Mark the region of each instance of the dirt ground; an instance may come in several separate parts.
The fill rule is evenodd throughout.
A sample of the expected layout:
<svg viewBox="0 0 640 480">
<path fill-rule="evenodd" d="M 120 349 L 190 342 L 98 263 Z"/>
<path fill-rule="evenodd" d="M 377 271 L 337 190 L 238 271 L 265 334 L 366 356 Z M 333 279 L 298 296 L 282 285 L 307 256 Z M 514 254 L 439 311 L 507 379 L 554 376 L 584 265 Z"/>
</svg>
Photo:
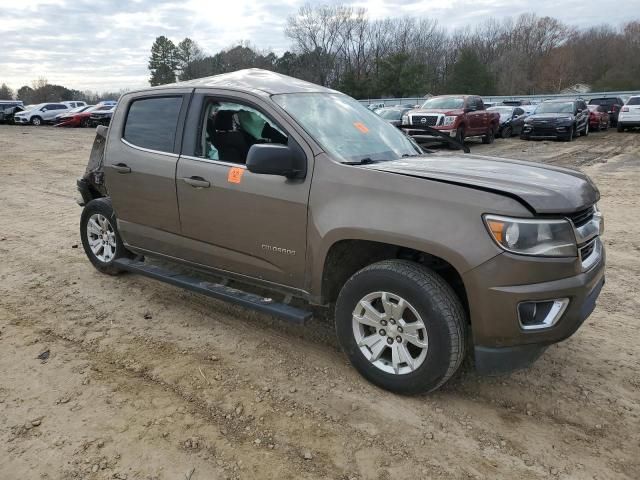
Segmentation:
<svg viewBox="0 0 640 480">
<path fill-rule="evenodd" d="M 590 174 L 601 190 L 608 252 L 607 282 L 595 313 L 571 339 L 551 347 L 531 369 L 500 378 L 481 377 L 468 367 L 440 391 L 427 396 L 400 397 L 376 388 L 361 379 L 338 350 L 330 323 L 316 319 L 304 329 L 135 275 L 111 277 L 97 273 L 85 257 L 78 234 L 79 208 L 75 202 L 75 180 L 84 170 L 94 134 L 91 130 L 0 126 L 0 479 L 300 479 L 496 479 L 640 479 L 640 196 L 640 133 L 593 133 L 572 143 L 497 140 L 492 146 L 469 142 L 473 153 L 528 159 L 579 168 Z M 36 358 L 48 350 L 47 360 Z"/>
</svg>

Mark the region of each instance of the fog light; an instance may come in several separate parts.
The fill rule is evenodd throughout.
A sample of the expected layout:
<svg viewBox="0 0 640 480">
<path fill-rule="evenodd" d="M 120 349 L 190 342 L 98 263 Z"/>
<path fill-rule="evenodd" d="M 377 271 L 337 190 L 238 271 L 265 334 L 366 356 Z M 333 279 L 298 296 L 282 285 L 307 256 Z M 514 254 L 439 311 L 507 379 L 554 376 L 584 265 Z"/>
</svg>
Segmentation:
<svg viewBox="0 0 640 480">
<path fill-rule="evenodd" d="M 520 325 L 523 330 L 534 330 L 548 328 L 556 324 L 566 309 L 569 303 L 569 299 L 565 298 L 551 300 L 522 302 L 518 304 L 518 314 Z"/>
</svg>

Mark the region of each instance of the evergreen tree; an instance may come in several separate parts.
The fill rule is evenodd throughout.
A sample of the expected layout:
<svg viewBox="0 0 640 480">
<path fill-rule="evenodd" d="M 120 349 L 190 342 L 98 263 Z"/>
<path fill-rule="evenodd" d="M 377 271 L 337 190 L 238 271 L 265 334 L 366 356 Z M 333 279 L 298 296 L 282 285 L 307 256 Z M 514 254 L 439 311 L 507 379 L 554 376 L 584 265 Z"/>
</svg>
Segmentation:
<svg viewBox="0 0 640 480">
<path fill-rule="evenodd" d="M 177 49 L 175 45 L 171 40 L 164 36 L 158 36 L 151 48 L 151 55 L 149 61 L 148 67 L 151 73 L 150 82 L 152 86 L 160 85 L 170 83 L 174 83 L 176 79 L 175 71 L 178 67 L 178 60 Z"/>
<path fill-rule="evenodd" d="M 481 62 L 474 50 L 466 48 L 462 50 L 453 68 L 452 74 L 447 83 L 447 89 L 452 93 L 465 94 L 492 95 L 495 91 L 495 81 L 490 71 L 486 65 Z"/>
<path fill-rule="evenodd" d="M 0 99 L 6 100 L 10 100 L 13 99 L 13 92 L 4 82 L 0 87 Z"/>
<path fill-rule="evenodd" d="M 197 78 L 197 69 L 191 67 L 195 65 L 204 58 L 204 54 L 198 44 L 188 37 L 178 43 L 176 50 L 176 56 L 180 72 L 179 76 L 180 80 L 188 80 Z"/>
</svg>

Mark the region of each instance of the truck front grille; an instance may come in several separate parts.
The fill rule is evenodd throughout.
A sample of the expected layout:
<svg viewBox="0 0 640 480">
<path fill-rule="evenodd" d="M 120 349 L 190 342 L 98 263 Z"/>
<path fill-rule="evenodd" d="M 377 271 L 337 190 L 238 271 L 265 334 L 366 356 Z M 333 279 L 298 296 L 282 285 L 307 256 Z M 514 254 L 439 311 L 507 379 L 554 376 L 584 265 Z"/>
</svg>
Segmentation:
<svg viewBox="0 0 640 480">
<path fill-rule="evenodd" d="M 594 212 L 594 207 L 592 206 L 588 208 L 566 216 L 574 223 L 575 227 L 579 227 L 586 224 L 593 218 Z"/>
<path fill-rule="evenodd" d="M 582 261 L 584 261 L 587 259 L 594 253 L 596 244 L 596 240 L 594 238 L 594 240 L 584 246 L 580 248 L 580 256 Z"/>
<path fill-rule="evenodd" d="M 413 115 L 411 118 L 411 124 L 418 126 L 436 126 L 438 122 L 439 116 L 435 115 Z"/>
</svg>

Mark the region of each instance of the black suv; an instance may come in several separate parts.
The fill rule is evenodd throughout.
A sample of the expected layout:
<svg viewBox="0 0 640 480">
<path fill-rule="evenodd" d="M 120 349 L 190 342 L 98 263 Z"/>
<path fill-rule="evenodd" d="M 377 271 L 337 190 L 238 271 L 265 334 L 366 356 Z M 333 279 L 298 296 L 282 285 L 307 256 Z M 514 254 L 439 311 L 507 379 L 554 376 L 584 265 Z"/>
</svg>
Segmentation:
<svg viewBox="0 0 640 480">
<path fill-rule="evenodd" d="M 536 109 L 534 114 L 529 116 L 525 121 L 520 138 L 527 140 L 531 138 L 552 138 L 561 139 L 565 141 L 571 141 L 579 134 L 585 136 L 589 134 L 589 117 L 590 113 L 584 100 L 550 100 L 540 103 Z"/>
<path fill-rule="evenodd" d="M 625 102 L 622 98 L 618 97 L 603 97 L 599 98 L 594 98 L 589 101 L 589 105 L 597 105 L 605 107 L 605 108 L 608 113 L 610 118 L 610 122 L 612 126 L 616 126 L 617 124 L 619 113 L 621 109 Z"/>
</svg>

